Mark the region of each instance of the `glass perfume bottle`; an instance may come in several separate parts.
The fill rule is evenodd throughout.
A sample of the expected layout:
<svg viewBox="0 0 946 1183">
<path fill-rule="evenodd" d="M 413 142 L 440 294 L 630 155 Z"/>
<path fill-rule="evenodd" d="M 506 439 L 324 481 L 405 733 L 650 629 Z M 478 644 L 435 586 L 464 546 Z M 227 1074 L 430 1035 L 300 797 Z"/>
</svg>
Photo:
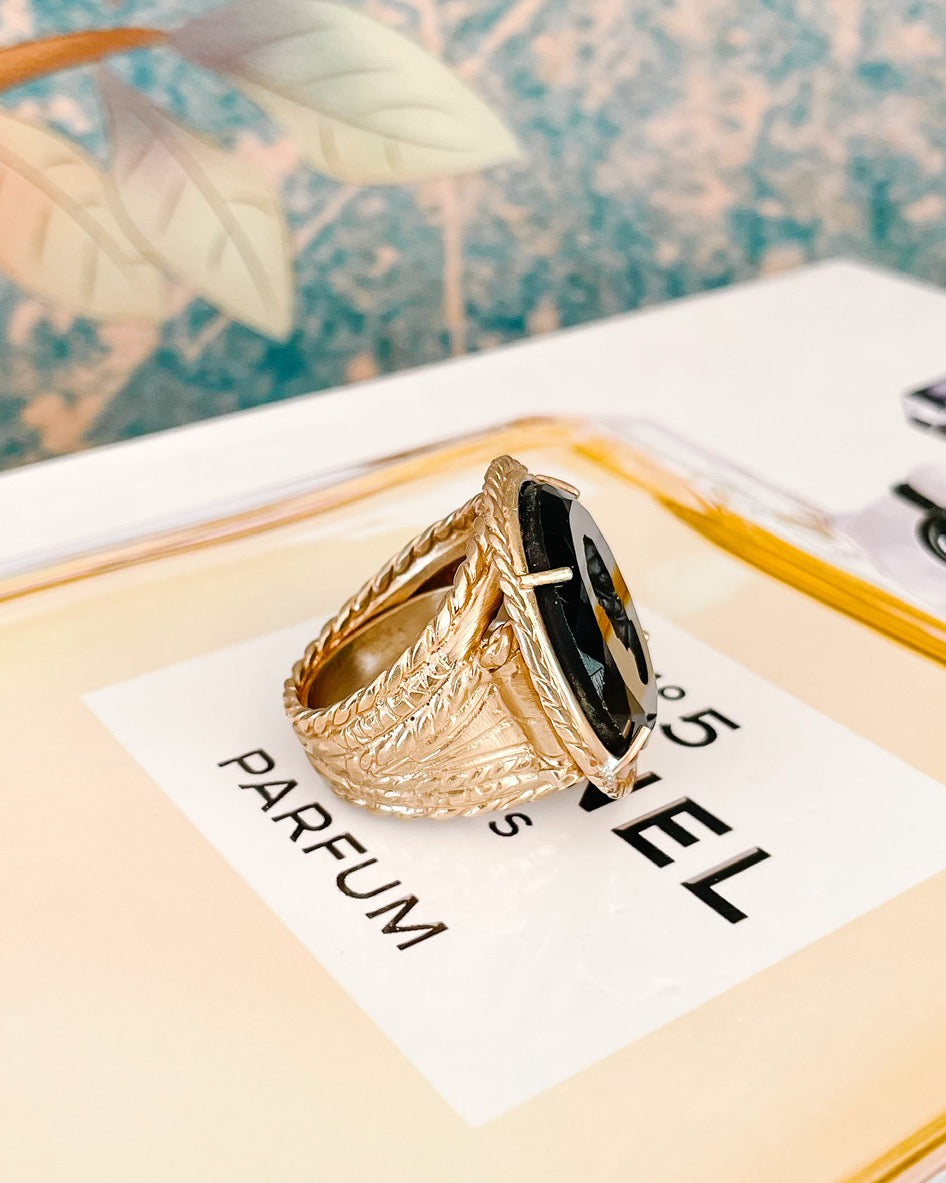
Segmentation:
<svg viewBox="0 0 946 1183">
<path fill-rule="evenodd" d="M 941 942 L 944 876 L 915 881 L 920 829 L 928 860 L 942 849 L 936 829 L 910 810 L 939 789 L 914 769 L 946 781 L 943 721 L 942 621 L 907 578 L 884 569 L 850 527 L 648 423 L 531 420 L 299 486 L 266 491 L 254 505 L 221 506 L 209 520 L 183 522 L 9 573 L 0 588 L 0 696 L 13 741 L 5 749 L 4 866 L 20 890 L 0 902 L 10 996 L 23 1023 L 7 1072 L 21 1081 L 54 1062 L 73 1029 L 77 990 L 91 1034 L 112 1030 L 117 971 L 140 965 L 135 998 L 158 976 L 150 1006 L 123 1009 L 124 1041 L 96 1038 L 56 1084 L 67 1103 L 90 1094 L 110 1100 L 132 1073 L 137 1107 L 162 1105 L 166 986 L 152 968 L 173 976 L 180 1014 L 193 1014 L 194 1061 L 219 1066 L 203 1099 L 202 1121 L 225 1129 L 245 1080 L 199 1038 L 209 1014 L 228 1050 L 248 1039 L 249 1004 L 278 996 L 283 1042 L 263 1035 L 253 1055 L 273 1087 L 287 1080 L 308 1137 L 337 1140 L 354 1175 L 390 1174 L 391 1140 L 363 1138 L 363 1107 L 347 1103 L 373 1078 L 413 1180 L 442 1180 L 458 1158 L 479 1178 L 500 1162 L 528 1163 L 534 1177 L 606 1177 L 626 1155 L 628 1122 L 634 1121 L 634 1168 L 642 1178 L 844 1179 L 900 1144 L 898 1163 L 943 1140 L 946 1121 L 927 1126 L 946 1054 L 946 959 Z M 453 988 L 497 990 L 502 1006 L 471 1002 L 447 1034 L 475 1065 L 484 1050 L 467 1025 L 478 1014 L 493 1048 L 516 1047 L 538 1004 L 546 1007 L 533 1054 L 511 1059 L 540 1074 L 532 1099 L 471 1133 L 385 1035 L 387 984 L 405 978 L 423 1005 L 419 1031 L 445 1006 L 425 993 L 432 972 L 384 959 L 392 940 L 336 887 L 334 853 L 302 855 L 278 809 L 262 810 L 258 790 L 231 758 L 264 748 L 270 797 L 296 783 L 341 818 L 330 791 L 292 763 L 297 748 L 281 708 L 281 683 L 294 657 L 325 618 L 407 540 L 476 492 L 489 459 L 504 452 L 575 484 L 616 554 L 653 641 L 663 728 L 641 762 L 640 788 L 620 803 L 569 790 L 509 817 L 410 826 L 351 812 L 344 823 L 369 854 L 450 922 L 449 934 L 416 947 L 457 959 Z M 715 820 L 661 868 L 620 837 L 667 807 L 687 802 Z M 285 936 L 270 897 L 296 871 L 310 876 L 282 919 L 316 919 L 354 967 L 335 980 Z M 691 889 L 732 855 L 748 869 L 727 887 L 749 920 L 707 909 Z M 666 1006 L 698 982 L 704 999 L 638 1038 L 626 1034 L 640 1010 Z M 814 919 L 849 900 L 848 922 L 783 946 L 805 908 Z M 542 1090 L 566 1034 L 588 1050 L 571 1077 Z M 109 1152 L 136 1153 L 132 1123 L 111 1124 Z M 870 895 L 881 876 L 903 873 L 914 886 L 902 895 Z M 626 950 L 630 969 L 607 990 L 600 984 L 606 961 Z M 267 1131 L 258 1153 L 275 1165 L 293 1142 Z M 761 958 L 761 971 L 723 979 L 741 949 Z M 626 999 L 632 969 L 648 957 L 661 968 Z M 9 1116 L 28 1131 L 35 1118 L 17 1090 Z M 87 704 L 104 693 L 114 705 L 110 731 Z M 147 1074 L 129 1067 L 124 1048 L 152 1049 Z M 381 1024 L 362 1011 L 363 1004 L 373 982 L 381 992 Z M 81 1146 L 85 1126 L 60 1130 L 64 1147 Z M 655 916 L 651 944 L 631 937 Z M 845 1096 L 858 1102 L 843 1118 L 833 1116 Z M 208 930 L 225 935 L 206 956 Z M 274 909 L 254 907 L 248 884 Z"/>
</svg>

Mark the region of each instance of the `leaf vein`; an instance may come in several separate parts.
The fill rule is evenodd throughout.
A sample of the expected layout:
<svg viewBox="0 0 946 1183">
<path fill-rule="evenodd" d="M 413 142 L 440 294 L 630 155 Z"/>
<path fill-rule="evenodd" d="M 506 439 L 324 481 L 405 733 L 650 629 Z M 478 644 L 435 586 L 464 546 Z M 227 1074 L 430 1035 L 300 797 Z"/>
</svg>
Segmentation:
<svg viewBox="0 0 946 1183">
<path fill-rule="evenodd" d="M 85 265 L 85 270 L 83 286 L 84 290 L 84 300 L 88 302 L 94 293 L 98 272 L 99 251 L 95 250 L 93 245 L 89 242 L 87 250 L 87 261 Z"/>
<path fill-rule="evenodd" d="M 140 110 L 135 113 L 147 127 L 158 142 L 162 144 L 179 166 L 183 175 L 181 184 L 174 196 L 174 205 L 178 201 L 188 178 L 194 184 L 231 238 L 244 265 L 256 284 L 257 288 L 271 299 L 275 299 L 275 293 L 259 257 L 246 233 L 233 213 L 227 200 L 210 180 L 202 166 L 194 160 L 180 135 L 176 133 L 176 125 L 168 118 L 167 122 L 172 131 L 172 139 L 168 137 L 164 128 L 149 111 Z M 172 210 L 161 234 L 166 230 L 173 214 Z"/>
<path fill-rule="evenodd" d="M 39 266 L 43 257 L 47 233 L 52 213 L 52 204 L 48 202 L 41 212 L 33 231 L 29 250 Z"/>
<path fill-rule="evenodd" d="M 98 248 L 110 258 L 127 278 L 131 269 L 137 260 L 128 258 L 114 239 L 97 221 L 86 213 L 87 208 L 103 205 L 98 199 L 82 204 L 53 182 L 41 171 L 5 146 L 0 145 L 0 163 L 54 203 L 78 225 Z"/>
<path fill-rule="evenodd" d="M 334 128 L 327 122 L 325 117 L 319 116 L 318 129 L 320 147 L 328 165 L 336 169 L 341 163 Z"/>
<path fill-rule="evenodd" d="M 218 268 L 229 237 L 225 228 L 221 226 L 208 254 L 207 260 L 209 270 L 214 271 Z"/>
<path fill-rule="evenodd" d="M 333 29 L 330 24 L 314 24 L 302 29 L 291 30 L 283 33 L 273 35 L 267 30 L 261 30 L 261 35 L 259 39 L 249 43 L 243 53 L 267 50 L 276 45 L 284 45 L 294 40 L 315 35 L 332 33 Z"/>
<path fill-rule="evenodd" d="M 383 65 L 373 65 L 375 66 L 353 67 L 329 71 L 297 80 L 293 86 L 305 86 L 318 85 L 325 82 L 382 74 L 388 74 L 397 72 L 395 67 Z"/>
<path fill-rule="evenodd" d="M 337 114 L 324 112 L 304 101 L 290 91 L 275 85 L 250 71 L 241 71 L 236 73 L 236 81 L 242 78 L 260 89 L 303 109 L 311 111 L 321 119 L 329 120 L 353 131 L 375 135 L 383 134 L 358 124 L 351 118 L 346 118 Z M 468 154 L 469 148 L 444 143 L 440 141 L 429 141 L 415 138 L 398 133 L 395 138 L 401 145 L 453 153 L 460 155 Z M 445 108 L 431 105 L 431 109 L 450 114 Z M 279 116 L 273 116 L 275 122 L 279 123 Z M 408 107 L 413 104 L 403 104 Z"/>
<path fill-rule="evenodd" d="M 150 155 L 153 145 L 145 141 L 143 148 L 135 155 L 131 161 L 126 163 L 122 177 L 123 183 L 127 183 L 130 179 Z"/>
</svg>

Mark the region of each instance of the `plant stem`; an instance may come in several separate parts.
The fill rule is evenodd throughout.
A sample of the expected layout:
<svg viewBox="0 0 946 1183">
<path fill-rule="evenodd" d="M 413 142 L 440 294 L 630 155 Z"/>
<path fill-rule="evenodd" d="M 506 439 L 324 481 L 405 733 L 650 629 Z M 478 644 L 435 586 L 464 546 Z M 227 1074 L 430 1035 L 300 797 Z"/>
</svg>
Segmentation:
<svg viewBox="0 0 946 1183">
<path fill-rule="evenodd" d="M 72 33 L 19 44 L 0 50 L 0 91 L 61 69 L 78 66 L 120 52 L 163 43 L 167 36 L 162 30 L 130 27 Z"/>
</svg>

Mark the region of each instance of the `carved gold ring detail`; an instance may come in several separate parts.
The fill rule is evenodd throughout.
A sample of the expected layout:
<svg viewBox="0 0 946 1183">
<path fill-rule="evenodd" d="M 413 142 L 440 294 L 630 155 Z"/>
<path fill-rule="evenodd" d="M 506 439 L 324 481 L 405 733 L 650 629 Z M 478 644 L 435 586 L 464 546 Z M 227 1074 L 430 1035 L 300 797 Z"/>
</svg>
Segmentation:
<svg viewBox="0 0 946 1183">
<path fill-rule="evenodd" d="M 612 552 L 572 486 L 549 477 L 532 475 L 518 462 L 505 455 L 490 463 L 481 493 L 407 544 L 331 618 L 294 667 L 283 692 L 286 711 L 310 761 L 342 798 L 376 812 L 400 816 L 440 818 L 509 809 L 589 779 L 610 796 L 621 797 L 633 787 L 637 757 L 655 726 L 657 696 L 646 636 Z"/>
</svg>

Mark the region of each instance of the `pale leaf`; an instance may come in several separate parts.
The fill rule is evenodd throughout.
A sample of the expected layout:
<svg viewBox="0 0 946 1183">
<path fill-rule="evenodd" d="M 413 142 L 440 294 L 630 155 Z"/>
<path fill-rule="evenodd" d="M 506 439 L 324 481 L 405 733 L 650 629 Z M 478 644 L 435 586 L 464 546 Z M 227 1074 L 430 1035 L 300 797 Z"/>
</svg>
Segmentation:
<svg viewBox="0 0 946 1183">
<path fill-rule="evenodd" d="M 275 337 L 284 338 L 290 330 L 292 313 L 292 280 L 287 233 L 280 198 L 268 180 L 252 165 L 182 125 L 105 69 L 100 69 L 99 80 L 108 110 L 112 143 L 112 172 L 117 210 L 130 235 L 174 274 L 233 318 Z"/>
<path fill-rule="evenodd" d="M 131 241 L 116 218 L 108 202 L 108 177 L 93 159 L 72 142 L 47 129 L 0 110 L 0 269 L 26 288 L 76 312 L 96 318 L 161 320 L 167 312 L 167 284 L 162 274 Z"/>
<path fill-rule="evenodd" d="M 169 39 L 182 55 L 227 75 L 293 136 L 305 158 L 324 173 L 342 180 L 358 182 L 400 182 L 463 173 L 514 158 L 520 153 L 515 139 L 496 116 L 449 69 L 410 40 L 357 11 L 321 0 L 238 0 L 174 31 Z"/>
</svg>

